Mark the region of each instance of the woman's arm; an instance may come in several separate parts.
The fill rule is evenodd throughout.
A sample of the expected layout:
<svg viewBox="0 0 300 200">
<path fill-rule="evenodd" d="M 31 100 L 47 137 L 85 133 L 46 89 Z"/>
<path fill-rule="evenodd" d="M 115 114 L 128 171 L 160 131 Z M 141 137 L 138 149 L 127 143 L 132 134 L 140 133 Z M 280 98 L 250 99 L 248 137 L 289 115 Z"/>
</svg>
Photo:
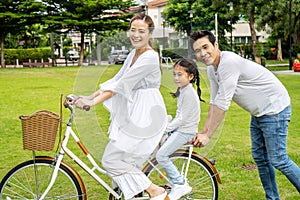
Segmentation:
<svg viewBox="0 0 300 200">
<path fill-rule="evenodd" d="M 108 91 L 100 92 L 102 93 L 96 92 L 89 96 L 91 99 L 79 97 L 75 102 L 76 107 L 82 109 L 86 106 L 87 106 L 91 107 L 96 105 L 97 104 L 101 103 L 110 98 L 115 94 L 111 91 L 107 90 Z"/>
<path fill-rule="evenodd" d="M 102 92 L 100 95 L 96 96 L 93 100 L 93 106 L 97 104 L 101 103 L 108 99 L 112 97 L 115 93 L 109 90 Z"/>
</svg>

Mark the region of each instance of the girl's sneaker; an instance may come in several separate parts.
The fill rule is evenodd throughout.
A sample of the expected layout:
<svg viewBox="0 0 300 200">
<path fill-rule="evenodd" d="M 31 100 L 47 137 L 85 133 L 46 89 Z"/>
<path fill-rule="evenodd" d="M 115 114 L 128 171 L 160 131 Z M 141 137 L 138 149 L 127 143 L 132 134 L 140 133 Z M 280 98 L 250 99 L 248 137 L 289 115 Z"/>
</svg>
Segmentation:
<svg viewBox="0 0 300 200">
<path fill-rule="evenodd" d="M 177 200 L 181 198 L 183 196 L 191 192 L 192 190 L 192 186 L 191 188 L 187 182 L 186 180 L 185 183 L 183 185 L 175 184 L 173 186 L 171 191 L 168 196 L 169 196 L 170 200 Z"/>
</svg>

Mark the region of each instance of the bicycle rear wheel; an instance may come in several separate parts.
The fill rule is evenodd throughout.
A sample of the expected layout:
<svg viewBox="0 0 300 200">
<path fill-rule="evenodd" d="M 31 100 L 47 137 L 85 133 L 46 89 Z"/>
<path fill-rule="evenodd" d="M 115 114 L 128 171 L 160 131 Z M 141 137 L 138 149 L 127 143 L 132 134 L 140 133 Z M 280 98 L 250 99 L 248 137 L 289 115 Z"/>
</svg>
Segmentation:
<svg viewBox="0 0 300 200">
<path fill-rule="evenodd" d="M 55 163 L 54 164 L 53 158 L 43 159 L 30 160 L 22 163 L 13 168 L 3 179 L 0 184 L 0 200 L 25 199 L 35 200 L 39 199 L 47 187 L 50 182 Z M 61 164 L 59 168 L 57 179 L 47 195 L 46 195 L 45 199 L 71 199 L 82 200 L 86 199 L 85 190 L 83 185 L 81 179 L 68 168 L 65 164 Z"/>
<path fill-rule="evenodd" d="M 217 180 L 216 175 L 209 165 L 200 157 L 196 154 L 192 154 L 190 162 L 189 167 L 187 174 L 187 178 L 189 185 L 193 188 L 191 193 L 190 193 L 182 197 L 181 196 L 181 200 L 185 199 L 188 200 L 195 199 L 193 200 L 207 199 L 218 200 L 218 184 Z M 143 169 L 144 173 L 148 176 L 151 181 L 156 184 L 164 187 L 168 190 L 171 190 L 171 186 L 163 176 L 154 168 L 148 163 Z M 185 167 L 187 163 L 188 159 L 188 152 L 184 151 L 178 151 L 171 155 L 171 159 L 177 167 L 180 172 L 185 173 Z M 158 164 L 156 160 L 152 160 L 153 164 L 166 176 L 165 172 Z"/>
</svg>

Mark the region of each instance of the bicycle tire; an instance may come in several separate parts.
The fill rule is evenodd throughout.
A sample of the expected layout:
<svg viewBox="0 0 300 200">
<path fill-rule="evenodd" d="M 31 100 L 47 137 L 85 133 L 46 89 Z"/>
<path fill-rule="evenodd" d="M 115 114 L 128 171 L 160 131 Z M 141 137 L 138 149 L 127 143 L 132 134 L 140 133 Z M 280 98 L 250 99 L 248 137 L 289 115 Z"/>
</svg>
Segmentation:
<svg viewBox="0 0 300 200">
<path fill-rule="evenodd" d="M 206 161 L 197 154 L 193 153 L 191 157 L 189 171 L 188 169 L 187 179 L 189 184 L 193 189 L 190 193 L 180 198 L 182 200 L 187 199 L 185 200 L 198 199 L 207 199 L 218 200 L 218 182 L 216 177 L 217 175 L 212 168 L 208 165 Z M 168 192 L 171 190 L 171 187 L 165 179 L 148 163 L 144 168 L 143 171 L 149 178 L 152 182 L 158 185 L 162 186 L 166 188 Z M 181 167 L 188 159 L 189 154 L 185 151 L 178 151 L 173 154 L 170 157 L 173 162 L 177 167 L 180 171 Z M 163 174 L 166 175 L 165 171 L 160 167 L 155 159 L 153 159 L 152 162 L 156 167 L 158 167 Z M 143 194 L 144 197 L 148 194 Z"/>
<path fill-rule="evenodd" d="M 5 175 L 0 184 L 0 200 L 21 199 L 26 199 L 35 200 L 39 199 L 43 192 L 47 187 L 50 181 L 54 167 L 55 163 L 53 158 L 44 158 L 33 160 L 29 160 L 21 163 L 12 169 Z M 75 172 L 71 170 L 69 166 L 64 163 L 62 163 L 59 168 L 58 176 L 54 184 L 44 199 L 69 199 L 84 200 L 86 199 L 85 190 L 81 178 Z"/>
</svg>

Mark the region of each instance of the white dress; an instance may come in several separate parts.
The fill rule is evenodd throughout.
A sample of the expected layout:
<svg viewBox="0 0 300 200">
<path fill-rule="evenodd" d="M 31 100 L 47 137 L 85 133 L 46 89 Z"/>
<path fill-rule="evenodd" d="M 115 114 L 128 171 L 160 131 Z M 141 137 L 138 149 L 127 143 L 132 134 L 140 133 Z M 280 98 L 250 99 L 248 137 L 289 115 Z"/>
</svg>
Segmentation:
<svg viewBox="0 0 300 200">
<path fill-rule="evenodd" d="M 103 103 L 110 112 L 111 125 L 109 129 L 110 141 L 105 150 L 102 160 L 103 167 L 107 170 L 109 174 L 122 190 L 126 199 L 130 198 L 134 195 L 146 189 L 151 183 L 147 177 L 142 173 L 140 169 L 143 163 L 151 154 L 159 142 L 165 130 L 167 123 L 167 115 L 165 105 L 159 89 L 161 81 L 161 73 L 158 54 L 154 50 L 149 50 L 140 55 L 134 64 L 130 67 L 131 62 L 135 53 L 134 49 L 128 56 L 123 66 L 117 74 L 111 79 L 100 85 L 100 91 L 112 90 L 115 95 Z"/>
</svg>

